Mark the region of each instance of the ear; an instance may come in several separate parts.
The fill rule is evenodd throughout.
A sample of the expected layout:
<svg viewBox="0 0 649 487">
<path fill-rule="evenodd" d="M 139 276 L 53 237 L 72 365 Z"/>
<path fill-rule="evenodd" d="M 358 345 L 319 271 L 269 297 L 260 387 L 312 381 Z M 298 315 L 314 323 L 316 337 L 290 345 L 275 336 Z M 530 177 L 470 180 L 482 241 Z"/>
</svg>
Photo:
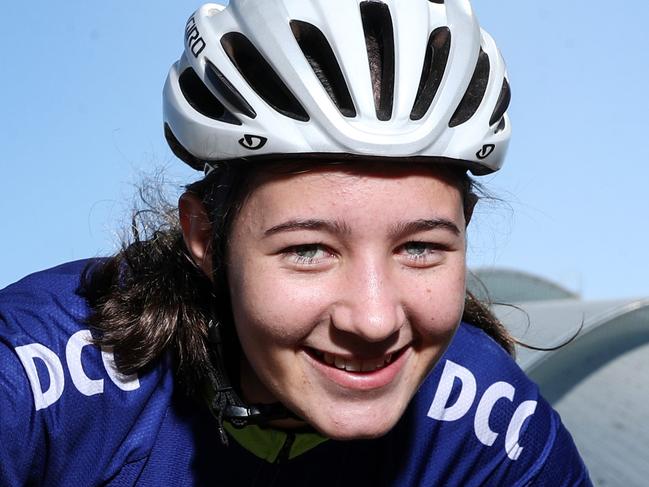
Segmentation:
<svg viewBox="0 0 649 487">
<path fill-rule="evenodd" d="M 212 229 L 208 214 L 201 200 L 193 193 L 186 192 L 179 198 L 179 212 L 182 231 L 185 244 L 192 258 L 198 267 L 212 280 L 212 256 L 211 251 Z"/>
</svg>

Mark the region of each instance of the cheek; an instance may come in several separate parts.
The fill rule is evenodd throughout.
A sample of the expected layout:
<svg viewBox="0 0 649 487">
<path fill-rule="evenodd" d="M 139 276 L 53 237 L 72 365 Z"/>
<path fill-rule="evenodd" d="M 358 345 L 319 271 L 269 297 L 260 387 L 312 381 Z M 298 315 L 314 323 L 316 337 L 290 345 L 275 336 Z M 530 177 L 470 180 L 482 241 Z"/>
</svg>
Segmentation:
<svg viewBox="0 0 649 487">
<path fill-rule="evenodd" d="M 322 311 L 322 297 L 326 295 L 320 286 L 313 282 L 304 282 L 298 279 L 278 279 L 277 273 L 262 266 L 250 266 L 243 263 L 230 278 L 230 290 L 232 298 L 232 309 L 237 330 L 242 340 L 263 339 L 270 346 L 290 347 L 302 340 L 321 319 Z"/>
<path fill-rule="evenodd" d="M 466 293 L 465 284 L 465 271 L 463 270 L 436 276 L 423 282 L 415 283 L 412 295 L 414 299 L 408 305 L 413 325 L 421 334 L 435 341 L 444 339 L 453 333 L 460 321 L 463 313 Z"/>
</svg>

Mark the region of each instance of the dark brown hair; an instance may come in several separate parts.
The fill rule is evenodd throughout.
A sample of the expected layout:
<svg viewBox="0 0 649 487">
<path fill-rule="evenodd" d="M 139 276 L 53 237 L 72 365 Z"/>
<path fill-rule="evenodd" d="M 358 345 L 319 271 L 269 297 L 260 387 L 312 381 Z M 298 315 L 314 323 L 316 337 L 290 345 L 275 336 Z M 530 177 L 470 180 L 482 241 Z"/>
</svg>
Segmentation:
<svg viewBox="0 0 649 487">
<path fill-rule="evenodd" d="M 239 353 L 230 314 L 230 306 L 224 267 L 224 258 L 230 226 L 247 195 L 252 176 L 259 170 L 254 163 L 220 164 L 205 178 L 185 188 L 199 197 L 208 211 L 213 228 L 213 284 L 191 259 L 184 243 L 177 216 L 177 208 L 165 202 L 155 185 L 141 190 L 140 196 L 144 206 L 134 214 L 132 222 L 132 237 L 116 255 L 94 263 L 86 269 L 81 290 L 93 309 L 88 324 L 98 332 L 96 340 L 99 345 L 114 347 L 117 366 L 122 373 L 133 373 L 149 367 L 167 353 L 171 354 L 175 364 L 177 380 L 190 392 L 198 390 L 212 371 L 207 336 L 207 325 L 212 318 L 220 321 L 229 333 L 230 355 Z M 514 340 L 486 306 L 467 292 L 463 320 L 483 329 L 509 353 L 513 354 Z M 470 212 L 477 199 L 474 181 L 463 171 L 448 169 L 453 173 L 464 200 L 465 211 Z M 266 170 L 297 172 L 306 170 L 305 166 L 276 165 L 273 170 L 266 164 Z"/>
</svg>

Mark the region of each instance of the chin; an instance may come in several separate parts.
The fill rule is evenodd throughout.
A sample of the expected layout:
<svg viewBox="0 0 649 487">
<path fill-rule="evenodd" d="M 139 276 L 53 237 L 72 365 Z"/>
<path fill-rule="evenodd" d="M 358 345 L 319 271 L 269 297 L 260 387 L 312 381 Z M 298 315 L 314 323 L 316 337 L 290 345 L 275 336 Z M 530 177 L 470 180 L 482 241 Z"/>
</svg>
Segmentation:
<svg viewBox="0 0 649 487">
<path fill-rule="evenodd" d="M 390 411 L 386 412 L 382 411 L 380 412 L 367 408 L 359 412 L 350 411 L 345 415 L 337 414 L 331 416 L 316 418 L 309 418 L 308 422 L 323 435 L 331 439 L 344 441 L 353 440 L 371 439 L 380 437 L 385 435 L 394 427 L 401 417 L 404 409 L 400 408 L 397 412 L 393 406 Z"/>
<path fill-rule="evenodd" d="M 390 423 L 391 424 L 376 426 L 378 425 L 365 426 L 367 425 L 335 425 L 330 428 L 323 428 L 320 433 L 329 438 L 342 441 L 359 440 L 373 439 L 381 437 L 388 433 L 396 423 L 397 421 Z"/>
</svg>

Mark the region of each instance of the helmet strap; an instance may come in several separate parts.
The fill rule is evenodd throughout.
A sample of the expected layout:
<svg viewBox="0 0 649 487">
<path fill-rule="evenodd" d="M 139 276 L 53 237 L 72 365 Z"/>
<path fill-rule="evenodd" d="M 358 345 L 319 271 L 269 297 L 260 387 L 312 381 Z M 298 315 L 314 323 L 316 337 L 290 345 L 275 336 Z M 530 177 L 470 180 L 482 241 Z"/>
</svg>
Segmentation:
<svg viewBox="0 0 649 487">
<path fill-rule="evenodd" d="M 249 405 L 243 402 L 232 385 L 225 364 L 223 349 L 223 339 L 221 331 L 221 323 L 213 319 L 208 323 L 208 340 L 211 345 L 212 368 L 209 374 L 208 406 L 216 419 L 221 443 L 228 446 L 228 438 L 223 423 L 227 421 L 237 428 L 241 428 L 251 424 L 261 425 L 273 420 L 284 419 L 301 419 L 281 403 Z"/>
</svg>

